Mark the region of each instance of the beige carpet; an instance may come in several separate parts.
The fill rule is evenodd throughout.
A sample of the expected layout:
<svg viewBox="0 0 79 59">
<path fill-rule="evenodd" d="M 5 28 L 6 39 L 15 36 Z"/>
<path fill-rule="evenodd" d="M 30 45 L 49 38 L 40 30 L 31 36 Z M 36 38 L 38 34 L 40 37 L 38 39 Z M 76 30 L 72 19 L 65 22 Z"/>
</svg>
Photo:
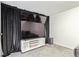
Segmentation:
<svg viewBox="0 0 79 59">
<path fill-rule="evenodd" d="M 56 45 L 45 45 L 45 46 L 35 49 L 32 50 L 24 53 L 19 52 L 15 53 L 13 53 L 7 57 L 74 57 L 74 55 L 73 50 L 60 46 Z"/>
</svg>

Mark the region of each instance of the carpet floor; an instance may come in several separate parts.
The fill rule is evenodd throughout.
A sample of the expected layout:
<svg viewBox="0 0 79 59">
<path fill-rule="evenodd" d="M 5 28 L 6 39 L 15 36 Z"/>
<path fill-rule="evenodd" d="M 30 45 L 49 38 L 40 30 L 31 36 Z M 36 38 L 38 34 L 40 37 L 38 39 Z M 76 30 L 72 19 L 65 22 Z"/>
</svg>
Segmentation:
<svg viewBox="0 0 79 59">
<path fill-rule="evenodd" d="M 47 45 L 49 44 L 46 45 L 41 47 L 28 51 L 24 53 L 19 52 L 13 53 L 12 53 L 7 57 L 74 57 L 74 53 L 72 49 L 70 49 L 57 45 Z"/>
</svg>

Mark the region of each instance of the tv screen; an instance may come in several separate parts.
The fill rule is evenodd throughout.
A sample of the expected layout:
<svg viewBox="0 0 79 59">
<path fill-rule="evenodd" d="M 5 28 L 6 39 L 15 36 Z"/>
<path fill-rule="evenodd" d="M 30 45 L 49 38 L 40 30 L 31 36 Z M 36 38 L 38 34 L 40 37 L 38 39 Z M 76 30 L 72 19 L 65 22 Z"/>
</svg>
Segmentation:
<svg viewBox="0 0 79 59">
<path fill-rule="evenodd" d="M 25 21 L 21 21 L 21 33 L 22 39 L 32 38 L 45 37 L 45 31 L 44 24 L 42 23 L 31 22 Z"/>
</svg>

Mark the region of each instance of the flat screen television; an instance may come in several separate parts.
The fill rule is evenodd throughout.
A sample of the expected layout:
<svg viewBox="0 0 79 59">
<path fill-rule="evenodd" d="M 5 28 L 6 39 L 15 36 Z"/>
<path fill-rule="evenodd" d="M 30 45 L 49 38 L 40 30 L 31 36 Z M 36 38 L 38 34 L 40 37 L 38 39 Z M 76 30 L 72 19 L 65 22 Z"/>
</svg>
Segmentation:
<svg viewBox="0 0 79 59">
<path fill-rule="evenodd" d="M 24 39 L 29 39 L 34 38 L 45 37 L 45 31 L 44 24 L 43 23 L 39 23 L 26 21 L 21 21 L 21 38 Z"/>
</svg>

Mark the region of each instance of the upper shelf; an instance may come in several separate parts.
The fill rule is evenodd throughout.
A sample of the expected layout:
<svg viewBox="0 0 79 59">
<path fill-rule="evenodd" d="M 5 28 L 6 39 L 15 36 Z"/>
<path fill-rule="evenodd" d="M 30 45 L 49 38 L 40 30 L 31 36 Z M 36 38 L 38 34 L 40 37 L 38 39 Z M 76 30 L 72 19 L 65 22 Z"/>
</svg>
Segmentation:
<svg viewBox="0 0 79 59">
<path fill-rule="evenodd" d="M 28 13 L 21 13 L 20 18 L 21 16 L 21 21 L 25 21 L 34 22 L 41 23 L 41 20 L 40 15 L 37 14 L 35 17 L 34 14 Z"/>
</svg>

